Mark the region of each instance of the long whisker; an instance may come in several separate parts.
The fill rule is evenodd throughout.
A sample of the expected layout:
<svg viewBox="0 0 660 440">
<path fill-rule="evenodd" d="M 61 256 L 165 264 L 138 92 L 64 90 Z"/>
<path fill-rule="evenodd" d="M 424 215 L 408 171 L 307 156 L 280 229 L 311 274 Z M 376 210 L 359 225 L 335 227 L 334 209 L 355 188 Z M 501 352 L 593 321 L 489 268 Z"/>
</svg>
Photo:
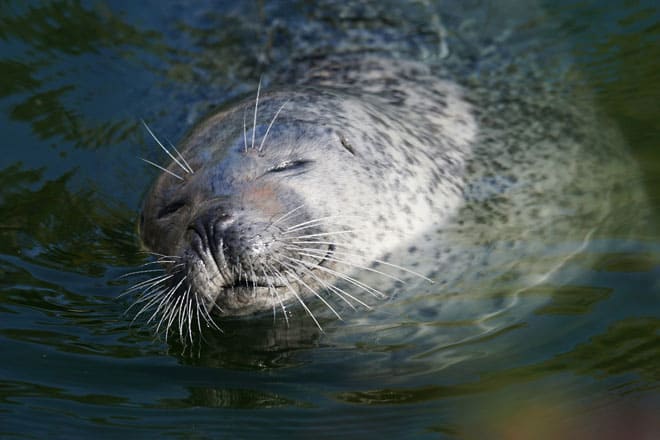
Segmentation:
<svg viewBox="0 0 660 440">
<path fill-rule="evenodd" d="M 148 300 L 138 312 L 134 316 L 131 322 L 131 326 L 138 317 L 142 315 L 145 311 L 149 310 L 155 306 L 161 299 L 159 295 L 167 289 L 165 287 L 154 292 L 153 296 L 150 295 L 141 297 L 144 300 Z M 131 306 L 131 307 L 140 303 L 144 301 L 137 301 Z M 150 317 L 147 323 L 151 321 Z M 154 316 L 152 313 L 152 317 Z"/>
<path fill-rule="evenodd" d="M 258 109 L 259 99 L 261 84 L 261 77 L 259 80 L 256 98 L 254 116 L 253 126 L 252 139 L 251 148 L 254 149 L 256 130 L 257 117 Z"/>
<path fill-rule="evenodd" d="M 128 307 L 127 312 L 133 307 L 146 301 L 158 301 L 159 297 L 167 288 L 166 286 L 159 286 L 160 283 L 154 283 L 145 289 L 141 292 L 139 297 Z"/>
<path fill-rule="evenodd" d="M 155 261 L 150 261 L 142 264 L 138 267 L 144 267 L 152 265 L 160 264 L 161 262 L 162 261 L 158 261 L 154 260 Z M 165 263 L 171 263 L 166 261 Z"/>
<path fill-rule="evenodd" d="M 262 270 L 269 286 L 269 289 L 272 289 L 279 303 L 283 313 L 287 327 L 288 327 L 289 323 L 287 310 L 285 305 L 277 291 L 270 280 L 270 278 L 272 277 L 273 279 L 274 278 L 274 274 L 273 276 L 272 272 L 270 277 L 265 273 L 266 268 L 262 268 Z M 273 269 L 269 267 L 269 271 Z"/>
<path fill-rule="evenodd" d="M 292 270 L 288 271 L 287 270 L 287 274 L 291 276 L 306 288 L 335 314 L 339 320 L 344 320 L 341 316 L 319 293 L 312 288 L 293 272 L 297 269 L 293 265 L 285 263 L 281 261 L 278 261 L 279 263 L 288 268 Z"/>
<path fill-rule="evenodd" d="M 336 223 L 328 222 L 328 220 L 352 218 L 360 218 L 355 216 L 349 215 L 336 215 L 332 216 L 328 216 L 310 220 L 293 225 L 287 228 L 287 231 L 294 231 L 307 228 L 308 227 L 318 226 L 318 224 L 342 224 L 340 223 Z"/>
<path fill-rule="evenodd" d="M 133 308 L 141 304 L 146 302 L 146 303 L 139 312 L 135 315 L 131 321 L 131 325 L 135 322 L 136 318 L 143 312 L 151 308 L 159 299 L 159 295 L 167 289 L 165 288 L 160 288 L 150 294 L 145 294 L 140 297 L 129 306 L 124 313 L 125 315 L 129 313 Z"/>
<path fill-rule="evenodd" d="M 182 177 L 175 173 L 145 158 L 138 158 L 145 162 L 176 178 L 182 181 L 184 180 L 183 177 Z"/>
<path fill-rule="evenodd" d="M 200 315 L 200 310 L 201 304 L 200 306 L 199 296 L 193 293 L 193 297 L 195 301 L 195 310 L 197 326 L 199 335 L 202 336 L 201 320 Z"/>
<path fill-rule="evenodd" d="M 168 140 L 167 139 L 168 144 L 176 153 L 186 167 L 187 171 L 191 174 L 194 174 L 194 170 L 192 168 L 175 146 Z"/>
<path fill-rule="evenodd" d="M 267 137 L 271 128 L 284 106 L 290 101 L 288 100 L 281 105 L 277 111 L 269 124 L 260 144 L 258 151 L 261 152 Z"/>
<path fill-rule="evenodd" d="M 435 281 L 417 272 L 405 267 L 388 262 L 383 260 L 377 259 L 372 259 L 372 261 L 377 263 L 397 269 L 411 274 L 421 278 L 427 281 L 433 285 Z M 287 243 L 296 244 L 318 244 L 323 245 L 344 247 L 352 249 L 360 249 L 356 247 L 349 244 L 344 243 L 320 241 L 290 241 Z M 364 255 L 362 255 L 333 250 L 333 254 L 340 254 L 348 256 L 360 257 Z M 309 251 L 316 249 L 306 248 Z M 321 253 L 323 251 L 317 250 Z"/>
<path fill-rule="evenodd" d="M 272 283 L 271 282 L 266 273 L 264 268 L 263 267 L 261 271 L 268 286 L 268 291 L 271 296 L 271 298 L 278 299 L 279 299 L 279 296 L 276 297 L 277 293 L 273 287 Z M 273 301 L 272 306 L 273 322 L 277 321 L 276 320 L 277 310 L 275 301 L 274 303 Z"/>
<path fill-rule="evenodd" d="M 152 321 L 152 319 L 156 317 L 159 313 L 163 306 L 170 303 L 170 298 L 176 293 L 179 288 L 183 283 L 187 277 L 184 276 L 177 284 L 175 287 L 171 288 L 168 292 L 161 300 L 161 302 L 150 319 L 146 322 L 148 323 Z"/>
<path fill-rule="evenodd" d="M 248 151 L 247 134 L 246 118 L 247 108 L 244 108 L 243 115 L 243 129 L 244 147 L 244 151 L 247 152 Z"/>
<path fill-rule="evenodd" d="M 178 320 L 179 338 L 182 343 L 185 343 L 183 335 L 183 332 L 185 313 L 187 305 L 187 299 L 184 294 L 181 297 L 181 306 L 178 311 L 177 316 L 178 314 Z"/>
<path fill-rule="evenodd" d="M 147 321 L 147 325 L 152 321 L 162 307 L 165 301 L 162 296 L 163 293 L 169 289 L 166 288 L 161 288 L 150 293 L 145 292 L 140 299 L 135 302 L 131 307 L 142 302 L 146 301 L 146 302 L 139 312 L 135 315 L 132 321 L 133 322 L 143 313 L 148 310 L 151 309 L 158 303 L 158 306 L 151 316 Z M 164 295 L 166 300 L 175 290 L 170 288 L 168 294 Z"/>
<path fill-rule="evenodd" d="M 187 313 L 188 334 L 191 344 L 193 343 L 192 326 L 192 316 L 193 310 L 192 312 L 193 304 L 193 298 L 189 296 L 190 290 L 191 289 L 190 285 L 186 293 L 186 296 L 188 300 Z"/>
<path fill-rule="evenodd" d="M 148 321 L 149 322 L 156 319 L 159 314 L 160 318 L 155 326 L 155 333 L 159 334 L 161 325 L 165 322 L 167 316 L 171 311 L 171 306 L 170 299 L 173 295 L 175 291 L 174 289 L 170 289 L 167 294 L 162 297 L 161 301 L 156 309 Z"/>
<path fill-rule="evenodd" d="M 206 324 L 221 332 L 221 334 L 225 332 L 220 328 L 211 315 L 209 311 L 203 304 L 200 309 L 201 313 L 204 318 Z M 216 306 L 221 311 L 223 310 Z"/>
<path fill-rule="evenodd" d="M 274 226 L 278 224 L 282 221 L 284 220 L 303 207 L 306 204 L 302 204 L 298 206 L 289 211 L 285 214 L 277 219 L 271 223 L 271 226 Z"/>
<path fill-rule="evenodd" d="M 152 255 L 154 256 L 168 258 L 180 259 L 182 257 L 175 255 L 168 255 L 152 251 L 146 250 L 142 250 L 137 252 L 144 254 Z"/>
<path fill-rule="evenodd" d="M 370 293 L 374 297 L 384 298 L 388 297 L 384 293 L 357 280 L 347 275 L 322 266 L 319 266 L 315 264 L 301 260 L 297 260 L 283 255 L 282 257 L 292 261 L 297 262 L 313 269 L 316 269 L 325 272 L 329 273 L 354 285 Z"/>
<path fill-rule="evenodd" d="M 172 325 L 177 317 L 180 311 L 181 304 L 183 300 L 183 296 L 179 295 L 172 304 L 170 302 L 170 310 L 167 316 L 168 316 L 165 329 L 164 328 L 165 334 L 165 338 L 167 342 L 168 335 L 171 329 L 172 329 Z"/>
<path fill-rule="evenodd" d="M 350 230 L 345 230 L 328 232 L 312 234 L 296 236 L 292 237 L 296 239 L 310 238 L 315 237 L 328 236 L 342 234 L 358 232 L 363 229 L 348 229 Z M 297 231 L 286 231 L 281 234 L 281 235 L 285 235 Z"/>
<path fill-rule="evenodd" d="M 163 291 L 167 289 L 162 287 L 154 289 L 159 291 L 157 292 L 151 292 L 148 294 L 143 294 L 130 304 L 123 314 L 125 316 L 135 307 L 142 303 L 146 301 L 152 301 Z"/>
<path fill-rule="evenodd" d="M 174 275 L 170 274 L 166 274 L 161 276 L 156 277 L 140 282 L 123 292 L 120 296 L 121 297 L 129 293 L 144 287 L 147 286 L 153 287 L 154 286 L 161 283 L 174 276 Z"/>
<path fill-rule="evenodd" d="M 162 268 L 157 268 L 159 269 L 152 269 L 129 272 L 118 277 L 118 279 L 122 279 L 124 278 L 133 276 L 148 273 L 159 272 L 163 272 L 166 270 Z"/>
<path fill-rule="evenodd" d="M 298 254 L 302 256 L 306 256 L 314 258 L 324 257 L 324 259 L 360 269 L 372 272 L 384 276 L 388 278 L 405 284 L 405 281 L 397 277 L 387 273 L 365 266 L 350 262 L 351 261 L 343 260 L 326 256 L 326 253 L 312 254 L 314 253 L 305 253 L 308 251 L 317 251 L 314 249 L 307 249 L 296 247 L 287 247 L 287 249 L 297 251 Z"/>
<path fill-rule="evenodd" d="M 300 266 L 301 269 L 311 276 L 320 284 L 325 288 L 333 292 L 350 307 L 354 310 L 356 310 L 355 306 L 351 302 L 345 298 L 345 296 L 355 301 L 366 308 L 371 310 L 371 307 L 365 303 L 349 293 L 342 289 L 324 281 L 320 278 L 310 269 L 306 267 Z"/>
<path fill-rule="evenodd" d="M 256 272 L 252 263 L 252 259 L 249 262 L 250 271 L 250 275 L 252 279 L 253 294 L 256 296 L 257 286 L 257 277 Z"/>
<path fill-rule="evenodd" d="M 151 136 L 168 156 L 183 170 L 187 173 L 191 173 L 191 171 L 187 168 L 166 148 L 149 127 L 143 119 L 142 123 L 148 132 Z"/>
<path fill-rule="evenodd" d="M 305 303 L 286 278 L 286 277 L 277 271 L 275 271 L 279 278 L 281 279 L 288 289 L 294 296 L 304 309 L 306 312 L 312 319 L 321 332 L 323 332 L 323 329 L 317 319 Z"/>
</svg>

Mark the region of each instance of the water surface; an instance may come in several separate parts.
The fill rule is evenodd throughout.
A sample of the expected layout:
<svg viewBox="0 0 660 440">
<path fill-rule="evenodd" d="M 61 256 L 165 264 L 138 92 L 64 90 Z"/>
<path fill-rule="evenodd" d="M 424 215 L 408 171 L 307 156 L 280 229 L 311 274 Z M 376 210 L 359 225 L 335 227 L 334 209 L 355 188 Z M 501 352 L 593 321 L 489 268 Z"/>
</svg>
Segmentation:
<svg viewBox="0 0 660 440">
<path fill-rule="evenodd" d="M 660 218 L 660 8 L 652 1 L 622 1 L 549 2 L 542 14 L 530 13 L 514 1 L 466 2 L 476 21 L 511 14 L 529 35 L 555 30 L 543 56 L 571 55 L 569 70 L 579 72 L 601 107 L 621 129 L 640 167 L 652 214 L 645 227 L 602 239 L 588 249 L 602 255 L 597 264 L 574 262 L 563 270 L 572 280 L 562 285 L 541 285 L 527 293 L 548 299 L 522 318 L 485 337 L 451 344 L 405 338 L 405 327 L 383 327 L 371 338 L 354 338 L 338 324 L 333 335 L 323 335 L 302 323 L 279 333 L 268 320 L 226 322 L 224 335 L 210 334 L 202 353 L 182 353 L 179 345 L 159 339 L 123 314 L 131 299 L 117 297 L 128 283 L 119 276 L 147 262 L 136 240 L 135 223 L 140 200 L 156 173 L 136 157 L 163 161 L 139 122 L 146 119 L 162 137 L 177 141 L 203 113 L 253 91 L 261 74 L 276 61 L 265 56 L 274 19 L 286 9 L 288 25 L 315 15 L 304 2 L 127 2 L 9 1 L 0 3 L 0 207 L 0 437 L 14 438 L 163 437 L 172 438 L 343 437 L 420 438 L 555 438 L 609 434 L 616 438 L 649 438 L 660 435 L 660 237 L 653 227 Z M 423 329 L 430 335 L 451 334 L 452 328 L 430 318 Z M 403 30 L 416 28 L 393 17 L 391 24 Z"/>
</svg>

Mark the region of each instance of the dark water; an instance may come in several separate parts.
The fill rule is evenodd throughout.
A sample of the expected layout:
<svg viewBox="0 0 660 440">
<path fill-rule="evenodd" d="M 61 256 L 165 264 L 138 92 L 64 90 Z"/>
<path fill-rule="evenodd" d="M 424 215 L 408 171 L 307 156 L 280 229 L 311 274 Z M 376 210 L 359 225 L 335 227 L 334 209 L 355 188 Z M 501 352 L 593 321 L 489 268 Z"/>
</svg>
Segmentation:
<svg viewBox="0 0 660 440">
<path fill-rule="evenodd" d="M 122 315 L 130 300 L 117 298 L 128 282 L 119 276 L 148 261 L 139 251 L 134 225 L 140 201 L 155 173 L 136 158 L 160 159 L 139 122 L 144 118 L 164 137 L 178 140 L 193 122 L 212 107 L 252 91 L 269 60 L 263 58 L 273 11 L 287 8 L 294 20 L 309 14 L 309 6 L 294 1 L 282 8 L 275 2 L 66 2 L 0 2 L 0 125 L 1 129 L 0 190 L 0 436 L 4 438 L 148 437 L 189 438 L 339 438 L 441 438 L 563 438 L 567 437 L 658 438 L 660 430 L 660 236 L 653 228 L 660 218 L 660 7 L 652 1 L 552 2 L 541 17 L 533 14 L 518 23 L 530 34 L 550 22 L 556 31 L 548 51 L 567 50 L 603 109 L 620 126 L 640 166 L 653 213 L 648 228 L 630 231 L 634 239 L 623 243 L 613 236 L 593 245 L 604 254 L 598 265 L 578 268 L 581 275 L 562 287 L 539 286 L 536 293 L 550 298 L 522 320 L 476 341 L 439 346 L 405 340 L 404 332 L 382 328 L 379 338 L 356 342 L 349 337 L 322 335 L 292 325 L 287 334 L 270 333 L 269 322 L 226 322 L 224 335 L 210 335 L 200 356 L 181 353 L 180 347 L 163 342 Z M 475 10 L 496 15 L 521 13 L 503 2 L 468 2 Z"/>
</svg>

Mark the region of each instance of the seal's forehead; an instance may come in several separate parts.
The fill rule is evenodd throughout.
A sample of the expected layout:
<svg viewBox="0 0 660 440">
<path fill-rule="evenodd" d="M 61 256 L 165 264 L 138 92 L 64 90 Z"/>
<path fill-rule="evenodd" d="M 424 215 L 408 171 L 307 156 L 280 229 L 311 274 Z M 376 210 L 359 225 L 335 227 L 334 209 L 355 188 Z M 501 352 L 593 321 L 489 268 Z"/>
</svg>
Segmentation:
<svg viewBox="0 0 660 440">
<path fill-rule="evenodd" d="M 341 137 L 330 127 L 299 121 L 282 121 L 273 125 L 259 124 L 255 127 L 236 132 L 230 137 L 226 136 L 194 140 L 184 151 L 200 168 L 206 167 L 210 164 L 242 168 L 246 166 L 251 167 L 255 162 L 269 164 L 278 161 L 294 158 L 298 158 L 302 155 L 316 155 L 341 147 Z"/>
<path fill-rule="evenodd" d="M 258 146 L 255 145 L 259 152 L 265 155 L 282 153 L 286 154 L 293 153 L 302 153 L 308 150 L 313 150 L 331 144 L 339 139 L 332 128 L 328 126 L 321 126 L 303 121 L 294 121 L 286 121 L 269 127 L 257 127 L 257 137 L 261 139 Z"/>
</svg>

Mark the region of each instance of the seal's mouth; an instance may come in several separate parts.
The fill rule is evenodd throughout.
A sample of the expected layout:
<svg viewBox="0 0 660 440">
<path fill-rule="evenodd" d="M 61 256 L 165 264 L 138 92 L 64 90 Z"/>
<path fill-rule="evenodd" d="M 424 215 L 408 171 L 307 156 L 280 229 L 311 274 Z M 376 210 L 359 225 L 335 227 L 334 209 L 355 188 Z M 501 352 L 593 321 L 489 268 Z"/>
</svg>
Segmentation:
<svg viewBox="0 0 660 440">
<path fill-rule="evenodd" d="M 226 284 L 222 286 L 223 289 L 256 288 L 282 288 L 286 287 L 286 284 L 278 281 L 276 277 L 271 277 L 263 275 L 257 276 L 235 277 Z M 328 267 L 335 250 L 335 245 L 332 244 L 327 246 L 326 252 L 324 256 L 314 263 L 314 267 Z M 217 264 L 215 270 L 219 270 Z"/>
<path fill-rule="evenodd" d="M 336 249 L 334 244 L 331 244 L 327 246 L 327 251 L 323 258 L 319 261 L 317 265 L 320 266 L 328 266 L 328 263 L 330 263 L 330 260 L 334 254 L 335 250 Z"/>
<path fill-rule="evenodd" d="M 228 260 L 221 252 L 213 252 L 221 248 L 198 247 L 188 254 L 185 284 L 191 287 L 191 291 L 204 298 L 208 311 L 214 310 L 221 315 L 248 315 L 271 310 L 274 304 L 279 307 L 291 298 L 306 295 L 312 285 L 317 284 L 317 279 L 325 275 L 315 268 L 331 266 L 336 245 L 330 244 L 324 248 L 319 248 L 315 257 L 311 256 L 309 251 L 301 250 L 300 255 L 292 254 L 264 254 L 259 257 L 244 260 L 232 259 Z"/>
</svg>

